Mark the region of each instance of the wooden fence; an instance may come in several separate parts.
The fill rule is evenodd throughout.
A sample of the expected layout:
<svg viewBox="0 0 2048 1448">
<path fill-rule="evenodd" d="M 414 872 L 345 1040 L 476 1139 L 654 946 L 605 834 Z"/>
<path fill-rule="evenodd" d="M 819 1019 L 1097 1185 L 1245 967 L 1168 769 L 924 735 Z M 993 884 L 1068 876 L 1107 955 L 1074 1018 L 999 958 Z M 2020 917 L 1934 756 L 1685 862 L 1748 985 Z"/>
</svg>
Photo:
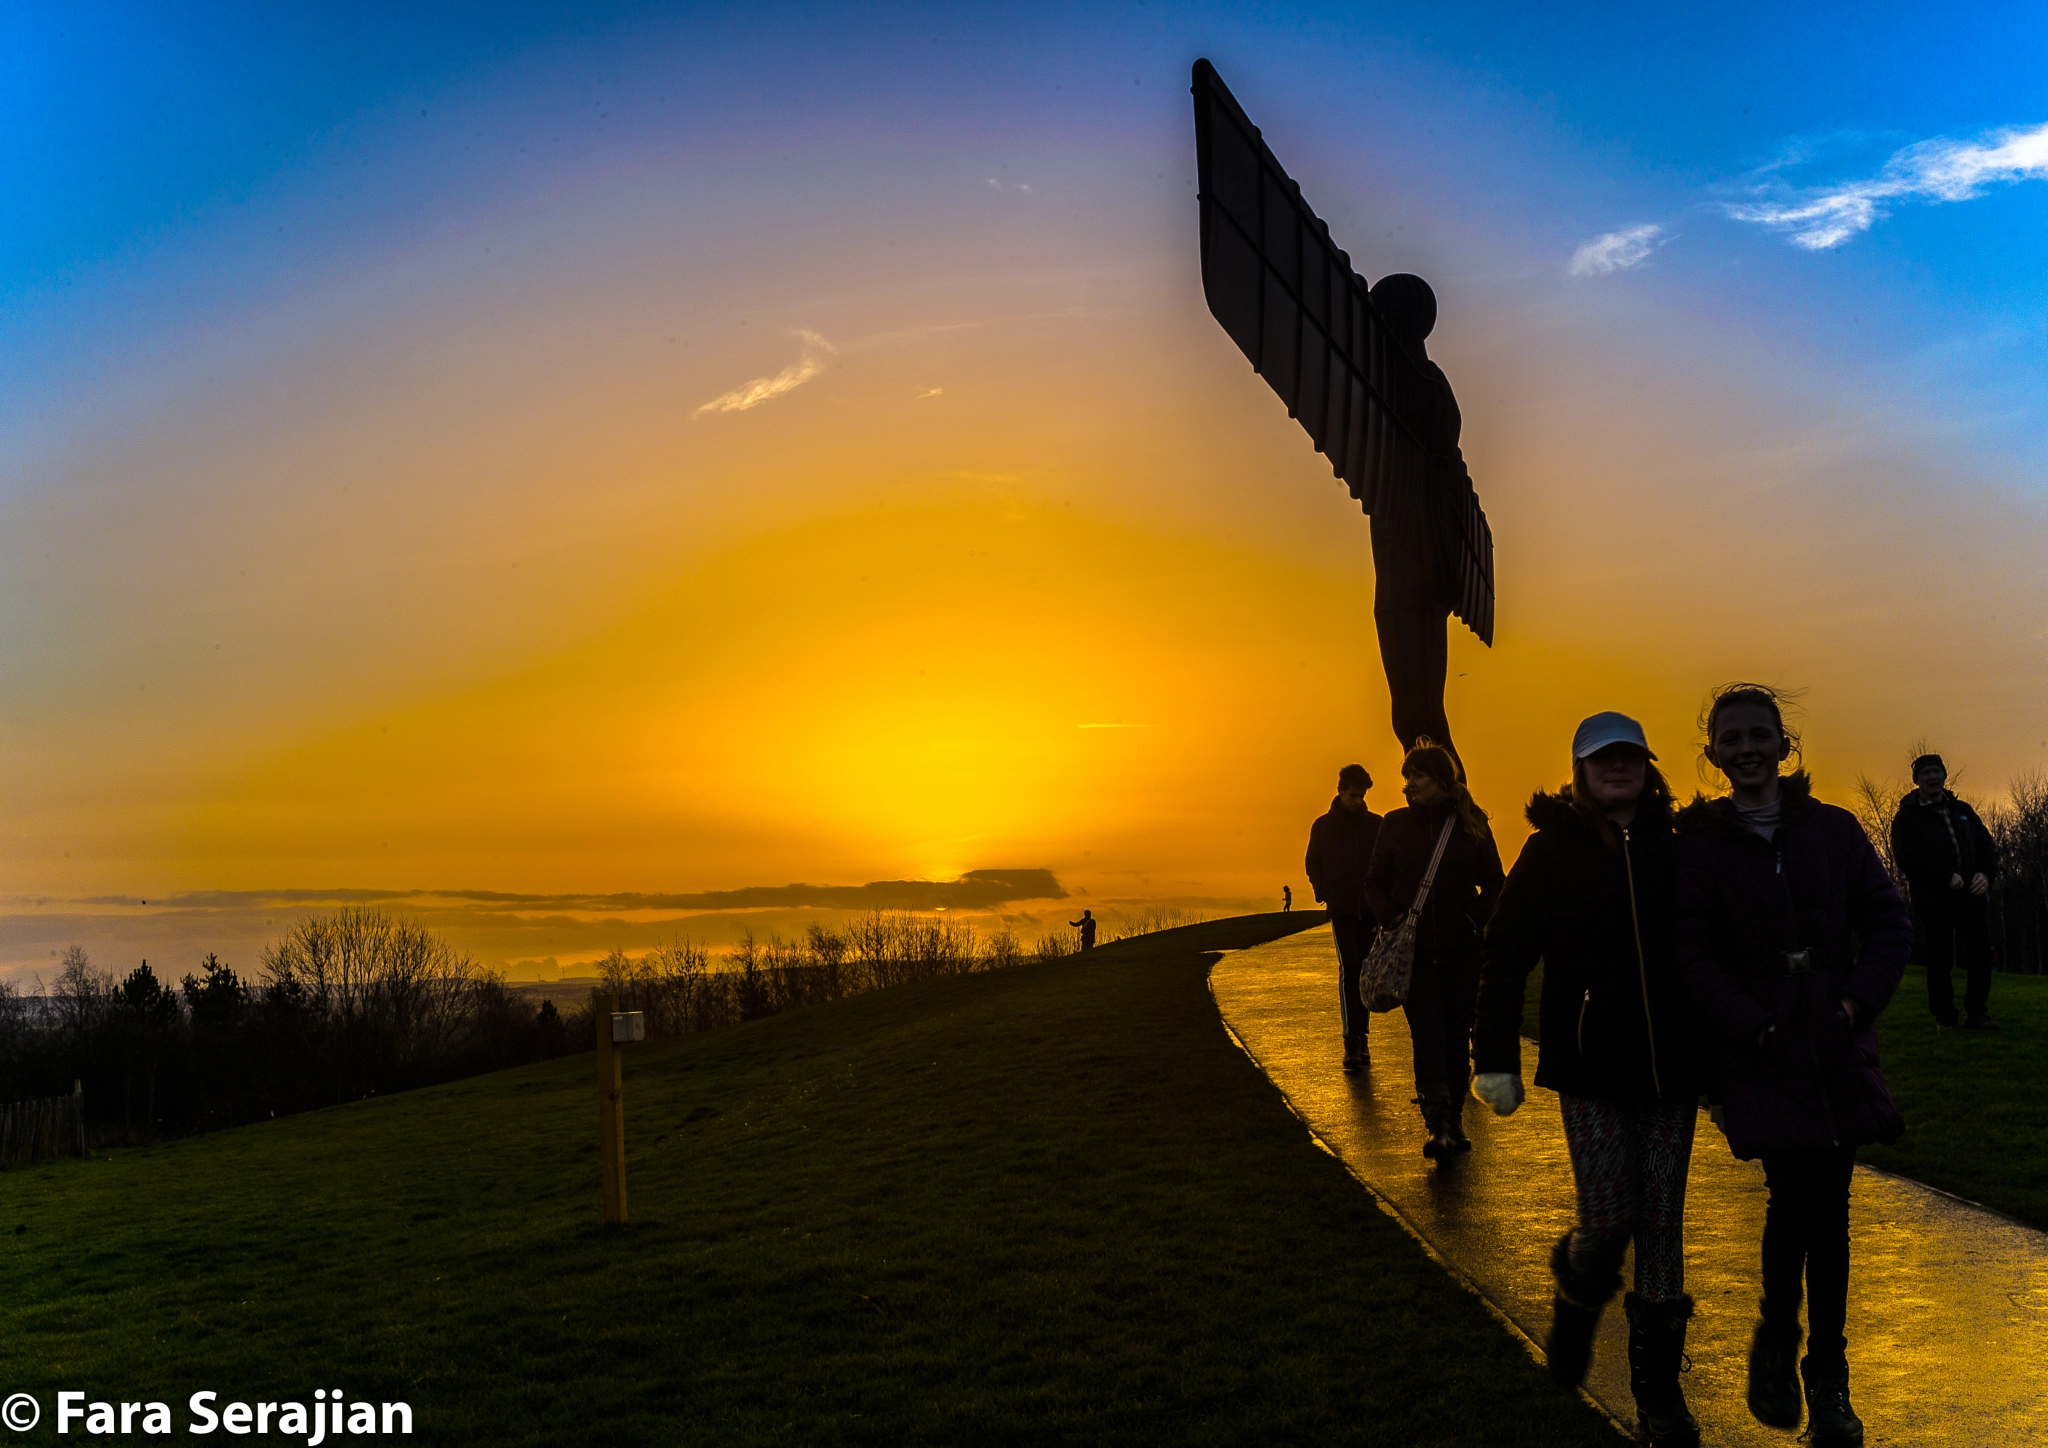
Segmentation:
<svg viewBox="0 0 2048 1448">
<path fill-rule="evenodd" d="M 75 1082 L 72 1095 L 0 1105 L 0 1170 L 62 1155 L 85 1155 L 85 1145 L 82 1083 Z"/>
</svg>

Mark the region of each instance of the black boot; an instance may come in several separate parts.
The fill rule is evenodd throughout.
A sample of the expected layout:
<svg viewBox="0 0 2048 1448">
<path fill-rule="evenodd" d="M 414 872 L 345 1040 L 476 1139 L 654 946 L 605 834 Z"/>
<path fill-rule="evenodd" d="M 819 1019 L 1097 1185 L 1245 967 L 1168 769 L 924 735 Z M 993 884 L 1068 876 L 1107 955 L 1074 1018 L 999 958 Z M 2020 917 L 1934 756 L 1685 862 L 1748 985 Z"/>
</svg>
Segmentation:
<svg viewBox="0 0 2048 1448">
<path fill-rule="evenodd" d="M 1683 1351 L 1688 1319 L 1693 1315 L 1694 1301 L 1688 1294 L 1671 1301 L 1649 1302 L 1631 1292 L 1623 1300 L 1630 1327 L 1628 1345 L 1632 1388 L 1641 1436 L 1652 1448 L 1697 1448 L 1701 1438 L 1698 1421 L 1688 1408 L 1678 1378 L 1685 1364 Z"/>
<path fill-rule="evenodd" d="M 1755 1326 L 1749 1357 L 1747 1403 L 1757 1421 L 1776 1428 L 1797 1428 L 1801 1420 L 1801 1393 L 1796 1368 L 1801 1333 L 1796 1319 L 1788 1325 L 1776 1326 L 1764 1317 Z"/>
<path fill-rule="evenodd" d="M 1801 1365 L 1808 1411 L 1809 1435 L 1812 1448 L 1861 1448 L 1865 1440 L 1863 1424 L 1850 1404 L 1848 1367 L 1845 1358 L 1822 1363 L 1809 1355 Z"/>
<path fill-rule="evenodd" d="M 1565 1389 L 1577 1389 L 1583 1381 L 1589 1366 L 1595 1332 L 1603 1309 L 1621 1287 L 1618 1267 L 1581 1273 L 1570 1263 L 1569 1248 L 1572 1234 L 1568 1231 L 1554 1247 L 1551 1264 L 1557 1286 L 1553 1301 L 1553 1320 L 1545 1345 L 1548 1370 L 1552 1380 Z"/>
<path fill-rule="evenodd" d="M 1365 1063 L 1366 1053 L 1364 1037 L 1355 1035 L 1346 1035 L 1344 1039 L 1344 1052 L 1342 1064 L 1342 1070 L 1347 1073 L 1356 1073 Z"/>
</svg>

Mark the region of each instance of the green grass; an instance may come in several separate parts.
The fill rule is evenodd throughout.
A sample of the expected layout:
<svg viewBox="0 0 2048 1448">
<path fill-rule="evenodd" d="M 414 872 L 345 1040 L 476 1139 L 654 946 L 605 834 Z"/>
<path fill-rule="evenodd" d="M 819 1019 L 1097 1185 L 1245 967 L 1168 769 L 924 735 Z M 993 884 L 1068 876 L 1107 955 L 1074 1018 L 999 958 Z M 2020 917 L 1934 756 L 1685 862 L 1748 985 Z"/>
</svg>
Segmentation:
<svg viewBox="0 0 2048 1448">
<path fill-rule="evenodd" d="M 1227 1040 L 1206 989 L 1207 949 L 1247 945 L 1300 928 L 1299 914 L 1213 922 L 1106 947 L 1087 957 L 885 991 L 701 1036 L 633 1047 L 626 1063 L 631 1224 L 601 1226 L 592 1059 L 588 1055 L 180 1142 L 0 1174 L 7 1311 L 0 1315 L 0 1381 L 42 1397 L 47 1440 L 60 1387 L 111 1400 L 167 1400 L 182 1431 L 189 1393 L 307 1401 L 316 1385 L 413 1405 L 420 1441 L 443 1443 L 1611 1444 L 1606 1420 L 1548 1385 L 1537 1365 L 1310 1141 L 1270 1084 Z"/>
<path fill-rule="evenodd" d="M 1888 1082 L 1907 1122 L 1907 1134 L 1893 1146 L 1866 1148 L 1859 1156 L 1869 1164 L 1922 1181 L 2005 1212 L 2037 1228 L 2048 1229 L 2048 1103 L 2036 1086 L 2048 1056 L 2048 977 L 2003 974 L 1993 977 L 1991 1013 L 2003 1028 L 1997 1033 L 1934 1029 L 1927 1006 L 1924 970 L 1912 967 L 1891 1005 L 1879 1019 L 1880 1059 Z"/>
</svg>

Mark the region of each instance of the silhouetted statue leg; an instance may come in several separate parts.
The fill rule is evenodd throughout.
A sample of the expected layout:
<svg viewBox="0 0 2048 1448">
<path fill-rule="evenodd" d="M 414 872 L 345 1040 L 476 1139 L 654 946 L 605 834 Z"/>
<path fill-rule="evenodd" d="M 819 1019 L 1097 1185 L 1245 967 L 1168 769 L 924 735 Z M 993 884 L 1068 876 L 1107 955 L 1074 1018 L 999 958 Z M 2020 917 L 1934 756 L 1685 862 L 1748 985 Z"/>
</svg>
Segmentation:
<svg viewBox="0 0 2048 1448">
<path fill-rule="evenodd" d="M 1384 671 L 1389 685 L 1393 728 L 1405 750 L 1425 735 L 1456 755 L 1444 706 L 1448 656 L 1447 631 L 1448 607 L 1442 604 L 1436 559 L 1438 554 L 1421 508 L 1415 507 L 1399 521 L 1387 521 L 1376 515 L 1370 519 L 1376 579 L 1374 614 Z"/>
<path fill-rule="evenodd" d="M 1375 605 L 1374 615 L 1383 665 L 1390 691 L 1393 728 L 1405 749 L 1413 746 L 1419 737 L 1428 737 L 1456 755 L 1446 715 L 1444 697 L 1447 674 L 1447 611 L 1424 608 Z"/>
</svg>

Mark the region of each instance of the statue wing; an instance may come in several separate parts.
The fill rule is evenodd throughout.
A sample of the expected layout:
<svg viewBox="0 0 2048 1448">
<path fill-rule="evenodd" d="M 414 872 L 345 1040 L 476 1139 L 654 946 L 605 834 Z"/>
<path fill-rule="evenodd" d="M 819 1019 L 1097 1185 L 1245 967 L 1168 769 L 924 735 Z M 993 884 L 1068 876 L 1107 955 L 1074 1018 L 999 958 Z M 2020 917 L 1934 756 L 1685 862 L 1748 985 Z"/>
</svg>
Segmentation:
<svg viewBox="0 0 2048 1448">
<path fill-rule="evenodd" d="M 1197 60 L 1193 74 L 1203 283 L 1212 313 L 1305 429 L 1366 513 L 1389 519 L 1417 506 L 1437 509 L 1444 545 L 1455 554 L 1455 612 L 1484 643 L 1493 642 L 1494 591 L 1491 531 L 1461 459 L 1438 456 L 1428 444 L 1443 386 L 1379 318 L 1362 280 L 1207 60 Z"/>
</svg>

